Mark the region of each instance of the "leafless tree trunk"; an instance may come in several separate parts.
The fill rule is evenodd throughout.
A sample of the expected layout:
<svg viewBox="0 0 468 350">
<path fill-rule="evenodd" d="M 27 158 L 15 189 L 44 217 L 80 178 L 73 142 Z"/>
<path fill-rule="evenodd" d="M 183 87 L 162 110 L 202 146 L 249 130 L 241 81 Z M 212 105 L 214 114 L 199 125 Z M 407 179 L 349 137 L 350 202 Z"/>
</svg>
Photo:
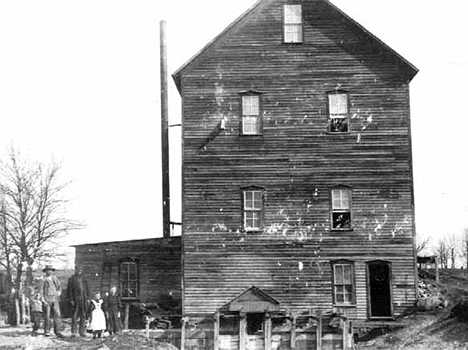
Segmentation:
<svg viewBox="0 0 468 350">
<path fill-rule="evenodd" d="M 448 251 L 448 255 L 450 262 L 450 268 L 453 269 L 456 267 L 456 261 L 458 257 L 458 252 L 459 242 L 460 240 L 458 236 L 454 234 L 452 234 L 446 238 L 446 246 Z"/>
<path fill-rule="evenodd" d="M 462 261 L 462 266 L 466 267 L 468 273 L 468 227 L 465 227 L 462 232 L 460 249 L 459 254 Z"/>
<path fill-rule="evenodd" d="M 444 239 L 440 239 L 438 243 L 438 245 L 436 249 L 436 253 L 438 256 L 441 268 L 443 269 L 447 269 L 448 267 L 449 253 L 446 243 Z"/>
<path fill-rule="evenodd" d="M 430 242 L 430 237 L 426 237 L 424 238 L 420 236 L 417 236 L 416 243 L 416 251 L 418 255 L 419 255 L 425 251 L 428 247 Z"/>
<path fill-rule="evenodd" d="M 0 162 L 0 196 L 2 200 L 1 221 L 2 226 L 0 240 L 1 250 L 4 254 L 2 263 L 16 269 L 15 288 L 19 291 L 22 279 L 23 269 L 26 268 L 30 280 L 32 275 L 30 270 L 33 262 L 50 257 L 54 257 L 54 247 L 69 231 L 82 227 L 79 223 L 66 217 L 67 201 L 61 196 L 66 185 L 59 181 L 60 164 L 53 162 L 47 165 L 29 162 L 22 158 L 18 152 L 12 148 L 6 161 Z"/>
</svg>

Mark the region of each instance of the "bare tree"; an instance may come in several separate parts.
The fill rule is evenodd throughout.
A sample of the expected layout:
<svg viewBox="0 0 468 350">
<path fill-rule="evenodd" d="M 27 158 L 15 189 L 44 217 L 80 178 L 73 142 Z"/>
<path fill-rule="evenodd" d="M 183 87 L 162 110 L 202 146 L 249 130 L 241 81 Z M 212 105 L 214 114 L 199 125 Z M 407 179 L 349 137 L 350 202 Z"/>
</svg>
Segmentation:
<svg viewBox="0 0 468 350">
<path fill-rule="evenodd" d="M 459 241 L 460 241 L 459 237 L 455 234 L 452 234 L 447 237 L 446 237 L 445 241 L 448 253 L 448 257 L 450 261 L 450 268 L 453 269 L 456 267 L 456 261 L 458 257 L 459 245 Z"/>
<path fill-rule="evenodd" d="M 446 244 L 445 239 L 440 239 L 436 248 L 436 253 L 439 259 L 440 264 L 441 268 L 446 269 L 448 268 L 449 256 L 449 251 Z"/>
<path fill-rule="evenodd" d="M 15 288 L 19 290 L 24 267 L 27 271 L 27 277 L 31 278 L 32 266 L 33 262 L 40 261 L 54 256 L 53 252 L 60 239 L 64 237 L 69 231 L 81 227 L 80 223 L 66 218 L 67 201 L 62 196 L 63 191 L 67 184 L 59 181 L 60 164 L 52 161 L 48 166 L 41 163 L 31 163 L 22 158 L 18 152 L 11 147 L 7 161 L 0 162 L 0 192 L 1 204 L 0 238 L 1 250 L 3 254 L 1 264 L 11 271 L 14 267 L 16 271 L 15 282 Z"/>
<path fill-rule="evenodd" d="M 430 241 L 430 236 L 424 238 L 420 236 L 417 236 L 416 243 L 416 251 L 418 255 L 424 252 L 429 247 Z"/>
<path fill-rule="evenodd" d="M 461 237 L 461 243 L 459 253 L 459 255 L 462 261 L 462 266 L 466 267 L 468 271 L 468 227 L 467 227 L 462 230 Z"/>
</svg>

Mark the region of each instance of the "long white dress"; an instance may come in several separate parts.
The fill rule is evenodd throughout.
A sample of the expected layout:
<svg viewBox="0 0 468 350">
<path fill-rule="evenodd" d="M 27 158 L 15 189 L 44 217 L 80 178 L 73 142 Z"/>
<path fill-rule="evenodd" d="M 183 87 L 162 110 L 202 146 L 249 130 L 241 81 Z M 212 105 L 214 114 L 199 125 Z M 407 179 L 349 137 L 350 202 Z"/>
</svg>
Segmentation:
<svg viewBox="0 0 468 350">
<path fill-rule="evenodd" d="M 102 309 L 102 306 L 103 300 L 98 300 L 100 301 L 92 300 L 91 301 L 94 307 L 91 313 L 91 320 L 88 328 L 91 330 L 95 331 L 104 330 L 106 329 L 106 322 L 104 313 Z"/>
</svg>

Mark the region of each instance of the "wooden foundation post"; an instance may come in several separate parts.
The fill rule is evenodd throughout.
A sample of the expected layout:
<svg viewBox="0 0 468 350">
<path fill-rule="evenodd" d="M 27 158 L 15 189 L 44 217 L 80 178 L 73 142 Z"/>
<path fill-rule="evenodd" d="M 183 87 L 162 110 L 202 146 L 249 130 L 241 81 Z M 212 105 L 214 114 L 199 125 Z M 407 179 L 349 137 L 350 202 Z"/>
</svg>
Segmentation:
<svg viewBox="0 0 468 350">
<path fill-rule="evenodd" d="M 320 314 L 318 315 L 317 324 L 317 331 L 316 336 L 317 346 L 317 350 L 322 350 L 322 315 Z"/>
<path fill-rule="evenodd" d="M 180 350 L 185 350 L 185 346 L 186 332 L 186 326 L 188 319 L 189 318 L 183 317 L 182 316 L 181 334 L 181 345 Z"/>
<path fill-rule="evenodd" d="M 265 319 L 264 324 L 265 325 L 264 330 L 264 340 L 265 344 L 264 349 L 267 350 L 271 350 L 272 340 L 272 321 L 270 313 L 266 313 L 265 315 Z"/>
<path fill-rule="evenodd" d="M 295 315 L 293 315 L 292 318 L 291 330 L 290 339 L 290 344 L 292 349 L 295 349 L 296 345 L 296 321 L 297 319 Z"/>
<path fill-rule="evenodd" d="M 129 324 L 129 303 L 127 303 L 125 304 L 124 319 L 124 329 L 127 330 L 128 330 Z"/>
<path fill-rule="evenodd" d="M 219 350 L 219 342 L 220 324 L 220 316 L 219 312 L 216 312 L 214 316 L 214 350 Z"/>
<path fill-rule="evenodd" d="M 246 314 L 242 312 L 240 313 L 239 330 L 239 350 L 246 350 L 247 332 L 246 334 L 247 328 L 246 330 L 247 323 Z"/>
</svg>

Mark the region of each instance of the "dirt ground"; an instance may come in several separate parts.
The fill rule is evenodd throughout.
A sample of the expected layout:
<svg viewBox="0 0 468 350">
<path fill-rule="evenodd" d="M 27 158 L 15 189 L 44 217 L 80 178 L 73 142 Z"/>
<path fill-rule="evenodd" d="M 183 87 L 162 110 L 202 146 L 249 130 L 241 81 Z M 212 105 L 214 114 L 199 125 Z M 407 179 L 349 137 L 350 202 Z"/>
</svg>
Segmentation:
<svg viewBox="0 0 468 350">
<path fill-rule="evenodd" d="M 448 301 L 448 307 L 441 307 L 431 311 L 414 312 L 399 320 L 408 326 L 382 329 L 369 334 L 356 344 L 356 350 L 402 349 L 421 350 L 441 349 L 445 350 L 458 349 L 468 349 L 468 321 L 458 319 L 450 314 L 451 307 L 461 300 L 468 298 L 468 275 L 465 269 L 456 271 L 441 271 L 441 283 L 432 282 Z M 105 336 L 101 339 L 93 340 L 91 334 L 86 338 L 71 338 L 69 319 L 65 321 L 64 339 L 58 339 L 53 335 L 47 338 L 42 334 L 35 337 L 31 336 L 31 327 L 18 327 L 0 326 L 0 350 L 21 349 L 25 350 L 42 349 L 89 349 L 93 350 L 120 349 L 142 349 L 177 350 L 174 346 L 146 338 L 145 330 L 130 330 L 116 336 Z"/>
<path fill-rule="evenodd" d="M 44 336 L 42 331 L 38 336 L 32 336 L 32 332 L 29 326 L 12 327 L 8 326 L 0 326 L 0 349 L 4 350 L 17 349 L 27 350 L 46 349 L 67 349 L 71 350 L 80 349 L 100 350 L 113 349 L 145 349 L 168 350 L 173 350 L 178 349 L 171 345 L 155 341 L 156 340 L 146 339 L 146 334 L 144 330 L 129 330 L 119 335 L 109 336 L 106 334 L 100 339 L 93 340 L 90 334 L 85 338 L 78 337 L 76 338 L 71 338 L 70 328 L 66 325 L 63 333 L 65 338 L 59 339 L 52 335 L 48 337 Z"/>
<path fill-rule="evenodd" d="M 357 350 L 400 349 L 428 350 L 433 349 L 442 349 L 446 350 L 457 349 L 468 349 L 468 321 L 459 319 L 451 316 L 450 311 L 452 307 L 460 301 L 467 298 L 468 292 L 468 275 L 466 270 L 442 270 L 440 273 L 440 282 L 438 283 L 432 280 L 424 280 L 429 284 L 440 292 L 448 302 L 448 306 L 435 309 L 431 311 L 415 312 L 401 319 L 402 323 L 409 324 L 405 327 L 390 329 L 382 329 L 369 335 L 367 340 L 356 344 Z"/>
</svg>

